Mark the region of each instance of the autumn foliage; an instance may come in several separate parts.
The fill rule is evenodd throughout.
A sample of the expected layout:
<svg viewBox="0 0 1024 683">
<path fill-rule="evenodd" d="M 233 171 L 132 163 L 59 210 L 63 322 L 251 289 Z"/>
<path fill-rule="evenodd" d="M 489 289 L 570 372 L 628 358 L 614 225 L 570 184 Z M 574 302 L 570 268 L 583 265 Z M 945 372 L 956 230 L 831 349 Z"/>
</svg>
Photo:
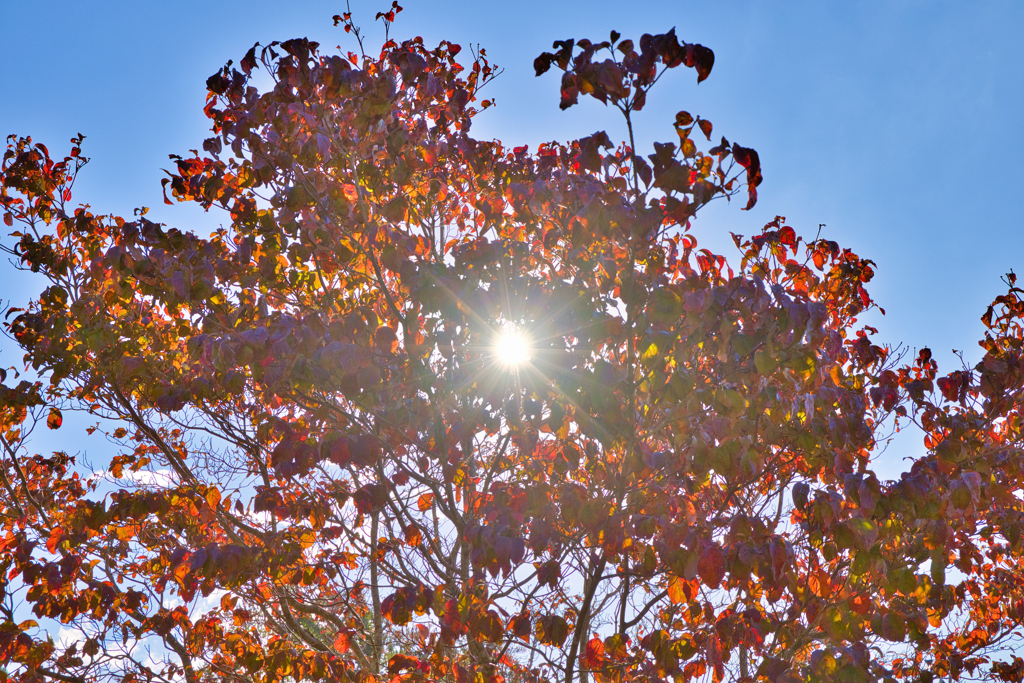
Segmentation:
<svg viewBox="0 0 1024 683">
<path fill-rule="evenodd" d="M 471 137 L 472 117 L 493 104 L 480 91 L 497 73 L 483 50 L 388 39 L 378 55 L 325 53 L 306 39 L 258 46 L 208 79 L 212 133 L 199 156 L 174 157 L 164 196 L 227 212 L 226 227 L 206 237 L 135 217 L 100 216 L 72 202 L 71 185 L 85 162 L 79 137 L 63 160 L 29 138 L 11 137 L 0 171 L 0 210 L 13 232 L 2 248 L 47 283 L 26 309 L 10 309 L 5 327 L 25 354 L 0 385 L 0 680 L 477 682 L 844 681 L 1024 678 L 1024 661 L 1014 651 L 1024 617 L 1022 490 L 1023 292 L 1008 275 L 1008 289 L 985 314 L 984 360 L 942 376 L 926 348 L 905 363 L 857 322 L 874 305 L 866 290 L 873 264 L 830 240 L 802 238 L 780 217 L 751 237 L 736 236 L 732 261 L 698 246 L 689 226 L 707 202 L 737 197 L 750 209 L 762 176 L 757 152 L 712 134 L 712 123 L 681 110 L 670 141 L 634 152 L 633 127 L 651 89 L 671 69 L 693 69 L 699 83 L 712 73 L 714 54 L 669 32 L 632 40 L 558 41 L 533 66 L 561 73 L 561 108 L 589 96 L 623 113 L 625 143 L 604 132 L 532 150 Z M 110 441 L 104 458 L 92 464 L 63 452 L 35 456 L 28 436 L 37 423 L 56 430 L 76 410 Z M 922 430 L 926 450 L 896 482 L 876 477 L 872 464 L 894 425 Z M 528 360 L 512 366 L 494 355 L 497 338 L 511 328 L 529 337 Z M 349 15 L 335 21 L 360 38 Z M 390 28 L 398 6 L 378 16 Z"/>
</svg>

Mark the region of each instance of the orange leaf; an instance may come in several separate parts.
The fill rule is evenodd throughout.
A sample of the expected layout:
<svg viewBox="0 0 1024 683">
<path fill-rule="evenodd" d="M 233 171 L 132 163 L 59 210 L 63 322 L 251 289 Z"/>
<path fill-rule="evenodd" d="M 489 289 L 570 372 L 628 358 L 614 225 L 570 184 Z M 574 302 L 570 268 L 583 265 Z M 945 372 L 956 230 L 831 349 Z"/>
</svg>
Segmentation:
<svg viewBox="0 0 1024 683">
<path fill-rule="evenodd" d="M 601 639 L 595 636 L 586 644 L 585 658 L 588 668 L 594 668 L 598 667 L 603 663 L 604 655 L 604 644 Z"/>
<path fill-rule="evenodd" d="M 688 601 L 687 593 L 688 583 L 686 580 L 680 577 L 672 577 L 669 582 L 667 589 L 668 597 L 673 604 L 679 604 Z"/>
</svg>

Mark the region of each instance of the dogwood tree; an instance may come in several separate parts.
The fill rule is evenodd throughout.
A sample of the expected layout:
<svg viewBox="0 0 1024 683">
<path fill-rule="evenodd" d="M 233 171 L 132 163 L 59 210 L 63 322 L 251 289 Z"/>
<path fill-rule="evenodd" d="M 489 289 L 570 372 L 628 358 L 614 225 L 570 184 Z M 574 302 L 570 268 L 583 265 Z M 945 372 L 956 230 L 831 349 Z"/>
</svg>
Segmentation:
<svg viewBox="0 0 1024 683">
<path fill-rule="evenodd" d="M 701 248 L 688 229 L 702 205 L 741 196 L 750 209 L 762 176 L 757 152 L 713 134 L 711 122 L 680 110 L 665 142 L 639 152 L 632 134 L 648 93 L 669 69 L 690 68 L 702 82 L 713 69 L 714 53 L 671 32 L 632 39 L 558 41 L 535 61 L 536 71 L 561 70 L 561 108 L 589 95 L 622 113 L 623 129 L 529 149 L 471 137 L 472 118 L 492 104 L 480 91 L 496 74 L 483 49 L 469 55 L 454 43 L 387 40 L 379 53 L 329 54 L 305 39 L 256 47 L 209 78 L 205 153 L 175 158 L 165 197 L 227 212 L 227 226 L 206 236 L 133 217 L 102 216 L 72 202 L 72 184 L 84 164 L 81 136 L 62 160 L 29 138 L 10 137 L 0 176 L 8 254 L 48 282 L 28 308 L 9 310 L 7 328 L 26 355 L 3 376 L 0 537 L 3 680 L 234 681 L 625 681 L 1022 678 L 1024 663 L 1012 650 L 1024 613 L 1021 567 L 1021 291 L 1013 282 L 987 313 L 982 364 L 941 376 L 926 349 L 905 366 L 856 321 L 874 305 L 866 290 L 873 264 L 830 240 L 802 238 L 780 217 L 750 238 L 736 236 L 733 260 Z M 71 410 L 87 412 L 112 443 L 110 457 L 91 466 L 64 452 L 36 456 L 28 436 L 37 422 L 57 430 Z M 927 450 L 897 482 L 878 479 L 871 463 L 894 421 L 923 429 Z M 71 642 L 55 638 L 55 623 L 78 634 Z M 362 39 L 346 13 L 335 23 Z M 379 16 L 390 30 L 399 6 Z"/>
</svg>

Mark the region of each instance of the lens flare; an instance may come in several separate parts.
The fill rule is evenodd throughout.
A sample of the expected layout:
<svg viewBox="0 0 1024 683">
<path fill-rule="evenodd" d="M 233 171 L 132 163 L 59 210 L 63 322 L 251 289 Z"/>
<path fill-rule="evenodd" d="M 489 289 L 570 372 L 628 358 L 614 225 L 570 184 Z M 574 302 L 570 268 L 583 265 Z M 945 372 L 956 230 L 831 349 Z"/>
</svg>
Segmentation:
<svg viewBox="0 0 1024 683">
<path fill-rule="evenodd" d="M 530 360 L 531 345 L 528 336 L 523 332 L 510 326 L 499 333 L 494 346 L 494 356 L 498 362 L 510 368 L 515 368 Z"/>
</svg>

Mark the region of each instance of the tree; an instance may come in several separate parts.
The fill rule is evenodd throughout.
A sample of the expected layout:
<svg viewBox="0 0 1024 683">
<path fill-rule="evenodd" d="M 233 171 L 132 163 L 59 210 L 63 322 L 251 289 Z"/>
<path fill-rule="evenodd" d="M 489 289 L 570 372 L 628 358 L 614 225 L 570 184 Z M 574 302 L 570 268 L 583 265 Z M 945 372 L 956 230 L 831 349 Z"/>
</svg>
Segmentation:
<svg viewBox="0 0 1024 683">
<path fill-rule="evenodd" d="M 856 321 L 874 305 L 865 289 L 874 264 L 825 239 L 804 240 L 779 217 L 753 238 L 735 237 L 739 264 L 699 247 L 688 227 L 701 205 L 745 191 L 750 208 L 762 177 L 757 152 L 722 139 L 710 149 L 712 123 L 681 111 L 673 124 L 678 140 L 635 154 L 632 121 L 665 71 L 684 65 L 706 79 L 714 53 L 669 33 L 632 40 L 560 41 L 535 61 L 537 73 L 560 69 L 562 109 L 588 94 L 623 113 L 628 141 L 615 147 L 605 132 L 531 150 L 471 138 L 471 118 L 491 104 L 479 92 L 496 74 L 482 49 L 462 68 L 459 45 L 387 40 L 379 54 L 326 55 L 306 39 L 255 47 L 207 80 L 213 135 L 165 181 L 171 198 L 229 212 L 230 224 L 206 238 L 151 222 L 141 209 L 132 220 L 101 216 L 71 204 L 71 187 L 84 162 L 80 136 L 62 161 L 28 138 L 11 137 L 0 175 L 5 223 L 18 226 L 6 251 L 49 283 L 26 310 L 11 309 L 7 325 L 32 371 L 3 387 L 0 567 L 6 576 L 0 642 L 6 680 L 392 680 L 629 681 L 991 678 L 1021 681 L 1024 663 L 1012 650 L 1024 613 L 1021 559 L 1022 292 L 1013 279 L 985 316 L 984 361 L 941 377 L 927 349 L 905 365 Z M 57 430 L 69 410 L 93 416 L 116 453 L 92 471 L 68 454 L 30 455 L 27 438 L 37 422 Z M 927 451 L 899 481 L 879 481 L 871 462 L 893 425 L 923 429 Z M 78 632 L 76 642 L 59 642 L 27 612 Z M 498 357 L 499 339 L 520 335 L 519 362 Z M 274 85 L 260 93 L 250 77 L 264 69 Z M 363 40 L 347 13 L 335 22 Z M 390 29 L 398 4 L 377 17 Z"/>
</svg>

